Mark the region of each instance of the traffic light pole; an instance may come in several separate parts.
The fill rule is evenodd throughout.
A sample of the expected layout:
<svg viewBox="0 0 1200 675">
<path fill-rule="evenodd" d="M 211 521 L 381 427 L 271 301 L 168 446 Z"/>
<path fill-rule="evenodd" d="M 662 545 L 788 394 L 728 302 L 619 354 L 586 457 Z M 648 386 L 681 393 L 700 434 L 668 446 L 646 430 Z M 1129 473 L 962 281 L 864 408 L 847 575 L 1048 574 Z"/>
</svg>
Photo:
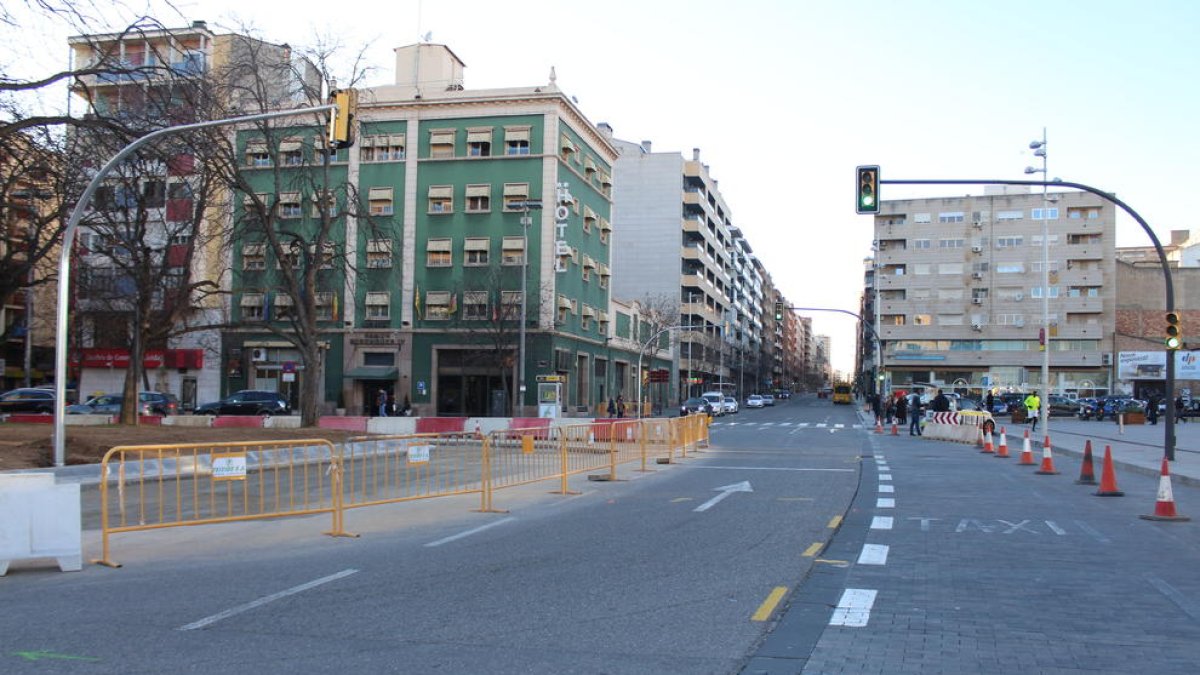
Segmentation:
<svg viewBox="0 0 1200 675">
<path fill-rule="evenodd" d="M 1048 186 L 1067 187 L 1092 193 L 1121 208 L 1139 224 L 1148 236 L 1158 254 L 1164 277 L 1165 289 L 1166 313 L 1175 312 L 1175 301 L 1172 277 L 1166 255 L 1159 240 L 1147 223 L 1136 211 L 1113 194 L 1085 184 L 1055 180 L 1031 181 L 1027 180 L 977 179 L 960 180 L 953 179 L 927 180 L 923 179 L 890 179 L 878 181 L 882 184 L 903 185 L 991 185 Z M 1174 461 L 1176 444 L 1174 407 L 1175 389 L 1175 351 L 1168 349 L 1166 367 L 1166 394 L 1164 440 L 1164 457 L 1169 461 Z"/>
</svg>

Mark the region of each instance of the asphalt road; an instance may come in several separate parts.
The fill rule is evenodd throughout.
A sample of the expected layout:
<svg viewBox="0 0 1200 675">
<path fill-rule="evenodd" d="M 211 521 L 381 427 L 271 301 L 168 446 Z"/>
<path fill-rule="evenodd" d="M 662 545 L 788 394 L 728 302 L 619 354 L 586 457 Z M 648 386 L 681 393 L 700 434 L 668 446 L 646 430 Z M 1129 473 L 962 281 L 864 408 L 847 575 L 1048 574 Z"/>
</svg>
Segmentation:
<svg viewBox="0 0 1200 675">
<path fill-rule="evenodd" d="M 718 419 L 710 450 L 649 474 L 624 465 L 619 482 L 571 481 L 575 496 L 549 494 L 558 484 L 543 483 L 496 492 L 496 504 L 508 513 L 472 513 L 479 498 L 449 498 L 354 510 L 347 515 L 347 528 L 363 534 L 358 540 L 322 537 L 326 516 L 131 533 L 114 537 L 114 557 L 126 564 L 119 571 L 90 565 L 75 575 L 17 563 L 0 582 L 1 671 L 116 673 L 206 672 L 701 673 L 737 673 L 757 649 L 838 526 L 860 486 L 861 454 L 870 440 L 849 409 L 810 397 Z"/>
</svg>

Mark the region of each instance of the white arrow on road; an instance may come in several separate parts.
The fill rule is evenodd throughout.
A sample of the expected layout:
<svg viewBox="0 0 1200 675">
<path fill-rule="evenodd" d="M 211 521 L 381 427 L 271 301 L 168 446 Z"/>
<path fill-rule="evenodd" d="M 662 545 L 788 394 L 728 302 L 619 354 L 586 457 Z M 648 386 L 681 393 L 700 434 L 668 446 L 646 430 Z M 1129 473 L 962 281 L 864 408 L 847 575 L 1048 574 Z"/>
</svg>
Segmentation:
<svg viewBox="0 0 1200 675">
<path fill-rule="evenodd" d="M 742 482 L 721 487 L 715 488 L 720 494 L 695 508 L 693 512 L 702 512 L 707 510 L 735 492 L 753 492 L 752 488 L 748 480 Z"/>
</svg>

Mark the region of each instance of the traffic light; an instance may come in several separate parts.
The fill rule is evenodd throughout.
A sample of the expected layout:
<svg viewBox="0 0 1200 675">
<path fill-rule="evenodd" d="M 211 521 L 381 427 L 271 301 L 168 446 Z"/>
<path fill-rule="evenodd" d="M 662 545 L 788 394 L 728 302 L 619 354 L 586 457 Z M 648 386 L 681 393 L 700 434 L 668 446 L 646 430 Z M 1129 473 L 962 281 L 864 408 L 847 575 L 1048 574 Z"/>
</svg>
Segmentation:
<svg viewBox="0 0 1200 675">
<path fill-rule="evenodd" d="M 1176 312 L 1169 312 L 1166 316 L 1167 325 L 1165 333 L 1165 345 L 1167 350 L 1177 350 L 1181 348 L 1182 344 L 1182 336 L 1180 324 L 1180 315 Z"/>
<path fill-rule="evenodd" d="M 784 317 L 785 308 L 785 304 L 781 302 L 775 302 L 775 321 L 782 321 Z"/>
<path fill-rule="evenodd" d="M 856 170 L 857 179 L 856 183 L 857 189 L 856 212 L 860 214 L 874 214 L 879 212 L 879 166 L 859 166 Z"/>
<path fill-rule="evenodd" d="M 328 133 L 329 144 L 332 148 L 339 149 L 350 147 L 354 144 L 353 131 L 353 125 L 357 104 L 357 91 L 352 89 L 330 91 L 329 103 L 338 106 L 335 110 L 331 111 Z"/>
</svg>

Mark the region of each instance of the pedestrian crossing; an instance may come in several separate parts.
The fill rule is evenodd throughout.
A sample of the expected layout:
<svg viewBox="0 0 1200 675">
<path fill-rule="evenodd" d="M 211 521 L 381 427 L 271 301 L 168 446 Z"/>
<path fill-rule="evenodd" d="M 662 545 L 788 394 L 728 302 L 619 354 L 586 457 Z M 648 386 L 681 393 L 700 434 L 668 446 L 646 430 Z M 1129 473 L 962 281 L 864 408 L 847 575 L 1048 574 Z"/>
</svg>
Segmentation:
<svg viewBox="0 0 1200 675">
<path fill-rule="evenodd" d="M 713 421 L 709 427 L 738 427 L 773 428 L 771 427 L 798 429 L 827 429 L 836 430 L 853 429 L 860 430 L 868 427 L 862 424 L 837 424 L 801 422 L 794 423 L 790 422 L 749 422 Z"/>
</svg>

